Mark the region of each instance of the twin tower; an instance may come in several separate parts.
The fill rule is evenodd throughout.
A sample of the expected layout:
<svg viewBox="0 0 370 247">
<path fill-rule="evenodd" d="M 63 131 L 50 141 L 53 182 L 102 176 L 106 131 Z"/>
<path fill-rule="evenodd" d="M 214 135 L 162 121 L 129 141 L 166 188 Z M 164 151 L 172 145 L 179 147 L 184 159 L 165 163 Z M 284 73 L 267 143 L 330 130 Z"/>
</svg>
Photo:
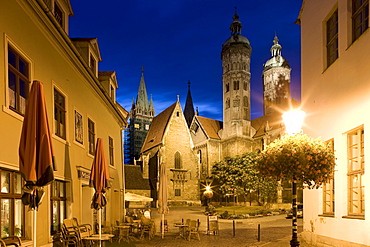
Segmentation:
<svg viewBox="0 0 370 247">
<path fill-rule="evenodd" d="M 233 21 L 230 26 L 231 36 L 223 43 L 221 54 L 222 61 L 223 101 L 223 127 L 219 132 L 222 156 L 223 157 L 238 155 L 259 148 L 255 141 L 256 127 L 254 123 L 250 118 L 251 112 L 251 91 L 250 80 L 251 78 L 250 67 L 252 49 L 249 40 L 241 34 L 243 24 L 239 21 L 239 17 L 236 12 L 233 17 Z M 277 111 L 285 110 L 289 107 L 290 101 L 290 73 L 291 69 L 287 61 L 281 55 L 282 46 L 278 43 L 278 39 L 275 35 L 271 49 L 271 58 L 265 63 L 262 74 L 263 82 L 263 93 L 264 115 L 281 114 Z M 144 81 L 144 72 L 143 70 L 137 100 L 133 103 L 131 111 L 130 132 L 129 137 L 131 158 L 130 163 L 140 155 L 140 149 L 154 115 L 154 109 L 152 99 L 149 104 Z"/>
</svg>

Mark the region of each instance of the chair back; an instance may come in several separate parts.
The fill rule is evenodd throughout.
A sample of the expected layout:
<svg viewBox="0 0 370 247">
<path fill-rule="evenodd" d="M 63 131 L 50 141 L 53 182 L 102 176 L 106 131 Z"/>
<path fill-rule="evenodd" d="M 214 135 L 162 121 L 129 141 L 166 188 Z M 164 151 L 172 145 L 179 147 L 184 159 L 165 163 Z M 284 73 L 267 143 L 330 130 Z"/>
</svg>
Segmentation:
<svg viewBox="0 0 370 247">
<path fill-rule="evenodd" d="M 150 225 L 151 220 L 143 216 L 141 218 L 141 224 L 144 225 Z"/>
<path fill-rule="evenodd" d="M 192 231 L 197 231 L 198 229 L 198 221 L 196 220 L 191 220 L 189 226 L 189 227 L 191 230 Z"/>
</svg>

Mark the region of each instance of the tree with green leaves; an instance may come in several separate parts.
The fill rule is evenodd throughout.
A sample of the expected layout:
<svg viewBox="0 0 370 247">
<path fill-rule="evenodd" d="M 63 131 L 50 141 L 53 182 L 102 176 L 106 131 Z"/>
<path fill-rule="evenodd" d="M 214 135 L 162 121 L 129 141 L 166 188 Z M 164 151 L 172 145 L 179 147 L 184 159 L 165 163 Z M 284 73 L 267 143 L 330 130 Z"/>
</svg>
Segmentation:
<svg viewBox="0 0 370 247">
<path fill-rule="evenodd" d="M 281 179 L 285 179 L 289 181 L 295 180 L 303 183 L 305 187 L 312 189 L 313 188 L 318 188 L 324 183 L 329 181 L 332 176 L 335 164 L 335 160 L 333 148 L 327 143 L 320 139 L 314 139 L 304 134 L 298 134 L 294 135 L 287 135 L 280 139 L 277 139 L 265 147 L 265 148 L 259 155 L 256 160 L 256 167 L 261 175 L 279 180 Z"/>
<path fill-rule="evenodd" d="M 259 173 L 255 165 L 255 160 L 258 154 L 250 152 L 241 156 L 231 157 L 226 157 L 223 161 L 217 162 L 213 165 L 212 172 L 213 176 L 218 184 L 217 190 L 224 196 L 228 194 L 233 194 L 236 196 L 243 196 L 246 202 L 248 195 L 253 192 L 258 195 L 258 203 L 261 204 L 277 192 L 277 180 L 263 177 Z"/>
</svg>

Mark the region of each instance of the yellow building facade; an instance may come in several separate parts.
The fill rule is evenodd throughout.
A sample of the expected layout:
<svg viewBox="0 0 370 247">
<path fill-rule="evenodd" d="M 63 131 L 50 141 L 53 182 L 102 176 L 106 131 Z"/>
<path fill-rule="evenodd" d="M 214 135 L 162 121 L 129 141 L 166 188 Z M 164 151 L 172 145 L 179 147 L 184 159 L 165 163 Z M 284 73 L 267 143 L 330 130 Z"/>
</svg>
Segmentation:
<svg viewBox="0 0 370 247">
<path fill-rule="evenodd" d="M 0 59 L 0 100 L 1 104 L 0 119 L 0 188 L 0 202 L 1 206 L 0 227 L 2 237 L 15 234 L 21 236 L 23 241 L 22 247 L 33 244 L 32 234 L 32 214 L 21 202 L 22 195 L 18 159 L 18 147 L 28 93 L 34 80 L 42 81 L 44 88 L 48 117 L 57 167 L 54 173 L 55 180 L 52 184 L 45 187 L 45 195 L 37 213 L 37 246 L 52 246 L 52 236 L 60 229 L 63 219 L 75 217 L 82 223 L 93 224 L 96 216 L 90 206 L 94 189 L 88 186 L 88 182 L 97 138 L 102 138 L 110 175 L 110 188 L 106 194 L 108 202 L 103 212 L 103 220 L 114 222 L 123 218 L 123 168 L 122 129 L 127 126 L 127 111 L 116 102 L 117 79 L 114 71 L 99 71 L 98 62 L 102 60 L 96 38 L 71 39 L 68 35 L 68 18 L 74 14 L 69 0 L 13 0 L 11 1 L 0 1 Z"/>
</svg>

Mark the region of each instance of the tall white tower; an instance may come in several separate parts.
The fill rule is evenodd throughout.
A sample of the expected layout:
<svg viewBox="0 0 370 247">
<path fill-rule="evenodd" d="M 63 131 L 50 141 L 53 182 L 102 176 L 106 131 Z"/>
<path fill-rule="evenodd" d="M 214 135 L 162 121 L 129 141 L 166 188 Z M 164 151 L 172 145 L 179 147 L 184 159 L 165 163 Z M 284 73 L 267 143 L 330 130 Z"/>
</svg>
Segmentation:
<svg viewBox="0 0 370 247">
<path fill-rule="evenodd" d="M 251 48 L 249 40 L 241 34 L 242 25 L 236 12 L 233 17 L 233 21 L 230 26 L 231 35 L 223 44 L 221 53 L 223 73 L 222 79 L 223 81 L 223 113 L 222 148 L 223 156 L 231 156 L 244 153 L 249 150 L 251 140 L 250 106 L 250 64 Z"/>
<path fill-rule="evenodd" d="M 276 34 L 273 41 L 274 43 L 270 50 L 271 52 L 271 58 L 265 63 L 264 67 L 263 76 L 264 106 L 264 115 L 271 114 L 278 111 L 279 112 L 284 111 L 289 108 L 290 100 L 290 76 L 291 68 L 287 60 L 283 58 L 281 54 L 282 46 L 277 42 L 279 41 Z"/>
</svg>

